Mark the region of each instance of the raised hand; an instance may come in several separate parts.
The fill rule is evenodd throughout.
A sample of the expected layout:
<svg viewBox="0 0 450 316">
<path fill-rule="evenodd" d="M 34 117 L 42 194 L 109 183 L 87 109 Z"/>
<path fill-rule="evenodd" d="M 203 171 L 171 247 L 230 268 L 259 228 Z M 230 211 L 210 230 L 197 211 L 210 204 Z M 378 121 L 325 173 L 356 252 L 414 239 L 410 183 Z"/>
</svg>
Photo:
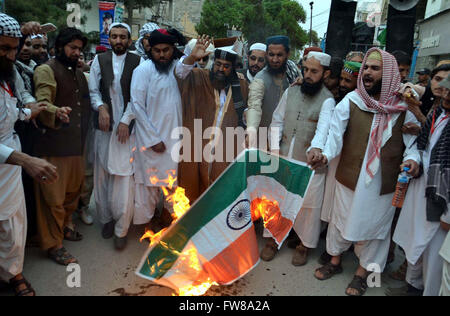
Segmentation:
<svg viewBox="0 0 450 316">
<path fill-rule="evenodd" d="M 211 45 L 213 41 L 210 37 L 206 35 L 202 35 L 197 38 L 197 42 L 191 53 L 188 57 L 185 58 L 184 63 L 190 65 L 191 65 L 200 60 L 206 57 L 211 53 L 207 52 L 207 48 Z"/>
</svg>

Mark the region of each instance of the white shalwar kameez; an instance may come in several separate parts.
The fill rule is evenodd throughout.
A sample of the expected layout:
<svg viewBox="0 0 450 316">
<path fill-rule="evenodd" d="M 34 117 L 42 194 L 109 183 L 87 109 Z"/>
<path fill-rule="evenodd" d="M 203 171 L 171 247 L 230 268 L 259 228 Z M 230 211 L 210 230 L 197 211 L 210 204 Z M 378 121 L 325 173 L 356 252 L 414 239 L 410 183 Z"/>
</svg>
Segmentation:
<svg viewBox="0 0 450 316">
<path fill-rule="evenodd" d="M 416 288 L 424 290 L 424 296 L 438 296 L 441 284 L 443 261 L 439 253 L 447 234 L 440 226 L 440 222 L 429 222 L 426 218 L 426 200 L 425 193 L 432 150 L 438 141 L 445 127 L 449 120 L 447 119 L 445 123 L 437 125 L 435 131 L 429 140 L 429 144 L 424 152 L 422 157 L 423 161 L 424 173 L 420 178 L 411 180 L 393 238 L 394 241 L 404 250 L 408 264 L 408 268 L 406 277 L 406 281 Z M 442 222 L 450 223 L 450 210 L 440 218 Z M 435 120 L 439 123 L 445 115 L 445 110 L 440 117 Z"/>
<path fill-rule="evenodd" d="M 178 85 L 174 71 L 176 71 L 178 77 L 185 78 L 193 66 L 186 66 L 176 67 L 181 61 L 175 60 L 167 73 L 161 73 L 157 70 L 153 61 L 147 60 L 134 71 L 131 89 L 131 100 L 133 111 L 136 116 L 136 136 L 137 148 L 135 155 L 136 207 L 133 224 L 146 224 L 152 219 L 157 205 L 161 197 L 160 187 L 166 184 L 160 180 L 167 179 L 169 173 L 176 177 L 178 172 L 178 161 L 179 154 L 176 149 L 180 143 L 179 134 L 171 135 L 176 129 L 182 127 L 182 104 Z M 164 143 L 167 150 L 163 153 L 157 153 L 150 148 L 160 143 Z M 154 175 L 161 181 L 153 185 L 150 179 Z"/>
<path fill-rule="evenodd" d="M 0 279 L 7 282 L 18 274 L 22 273 L 23 267 L 27 227 L 27 222 L 25 201 L 21 173 L 21 168 L 17 166 L 6 164 L 7 159 L 15 151 L 21 151 L 21 146 L 18 136 L 14 134 L 14 125 L 17 119 L 27 119 L 31 112 L 27 109 L 20 115 L 17 106 L 17 99 L 9 95 L 4 89 L 0 88 Z"/>
<path fill-rule="evenodd" d="M 367 175 L 365 167 L 367 162 L 367 149 L 355 191 L 348 188 L 336 181 L 336 186 L 333 212 L 332 212 L 327 235 L 327 252 L 333 256 L 338 256 L 348 249 L 355 242 L 355 252 L 359 259 L 361 266 L 366 269 L 372 264 L 376 264 L 383 271 L 386 263 L 390 240 L 390 231 L 395 209 L 391 204 L 394 193 L 382 195 L 380 193 L 382 179 L 381 174 L 381 165 L 371 182 L 366 184 Z M 366 106 L 356 91 L 350 93 L 336 106 L 330 127 L 328 139 L 323 154 L 331 161 L 340 154 L 343 146 L 343 139 L 350 116 L 350 100 L 358 106 L 361 110 L 371 112 Z M 412 146 L 416 137 L 404 133 L 403 138 L 406 149 L 404 153 L 404 161 L 411 159 L 419 163 L 420 157 L 416 147 Z M 394 114 L 387 130 L 384 132 L 382 146 L 384 146 L 391 136 L 391 132 L 400 114 Z M 411 122 L 419 125 L 413 114 L 407 110 L 404 124 Z M 374 127 L 372 124 L 371 133 Z"/>
<path fill-rule="evenodd" d="M 321 229 L 321 211 L 323 200 L 325 187 L 326 173 L 326 169 L 321 172 L 316 172 L 311 180 L 308 191 L 305 195 L 303 205 L 296 218 L 293 228 L 306 248 L 316 248 L 319 241 Z M 323 149 L 326 143 L 330 122 L 332 118 L 335 106 L 335 99 L 329 98 L 323 102 L 314 138 L 308 151 L 313 148 Z M 282 97 L 278 106 L 275 110 L 273 115 L 272 122 L 270 127 L 278 130 L 278 134 L 274 136 L 274 140 L 276 140 L 278 145 L 282 137 L 282 134 L 285 118 L 288 91 L 286 90 Z M 291 142 L 288 158 L 292 158 L 293 146 L 295 142 L 295 136 Z M 270 234 L 265 230 L 263 234 L 264 237 L 270 237 Z M 271 148 L 278 149 L 275 143 Z"/>
<path fill-rule="evenodd" d="M 94 139 L 94 193 L 97 211 L 101 223 L 105 224 L 115 220 L 115 235 L 120 238 L 126 236 L 134 214 L 135 183 L 133 175 L 134 169 L 132 164 L 133 152 L 135 145 L 135 135 L 131 134 L 129 140 L 124 144 L 119 142 L 117 134 L 119 123 L 129 125 L 135 117 L 129 104 L 124 114 L 124 103 L 120 81 L 125 63 L 126 54 L 118 56 L 114 52 L 112 60 L 113 65 L 114 79 L 110 89 L 110 94 L 114 119 L 112 131 L 106 132 L 96 129 Z M 103 103 L 100 88 L 101 72 L 98 57 L 96 57 L 91 68 L 89 84 L 92 106 L 96 112 Z"/>
</svg>

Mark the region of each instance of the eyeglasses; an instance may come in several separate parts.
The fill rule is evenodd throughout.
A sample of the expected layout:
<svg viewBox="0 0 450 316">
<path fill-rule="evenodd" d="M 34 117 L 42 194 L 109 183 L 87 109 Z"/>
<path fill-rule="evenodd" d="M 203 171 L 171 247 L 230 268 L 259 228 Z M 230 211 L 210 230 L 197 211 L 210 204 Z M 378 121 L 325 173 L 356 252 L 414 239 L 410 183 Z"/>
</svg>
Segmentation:
<svg viewBox="0 0 450 316">
<path fill-rule="evenodd" d="M 221 68 L 223 66 L 224 69 L 227 70 L 231 68 L 233 66 L 230 64 L 223 64 L 220 62 L 216 61 L 214 64 L 217 68 Z"/>
<path fill-rule="evenodd" d="M 259 63 L 263 63 L 267 60 L 264 59 L 266 58 L 260 57 L 259 58 L 253 55 L 249 57 L 252 61 L 256 61 L 256 59 Z"/>
</svg>

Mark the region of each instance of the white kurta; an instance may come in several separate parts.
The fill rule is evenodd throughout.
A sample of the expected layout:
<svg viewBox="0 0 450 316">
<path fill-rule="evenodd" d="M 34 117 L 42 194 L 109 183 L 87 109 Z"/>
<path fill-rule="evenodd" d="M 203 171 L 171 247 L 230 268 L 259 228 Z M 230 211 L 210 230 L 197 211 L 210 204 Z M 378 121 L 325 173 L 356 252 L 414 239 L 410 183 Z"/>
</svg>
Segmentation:
<svg viewBox="0 0 450 316">
<path fill-rule="evenodd" d="M 337 182 L 335 177 L 336 173 L 340 160 L 340 156 L 338 156 L 329 163 L 326 178 L 324 196 L 321 213 L 321 220 L 328 223 L 331 221 L 331 216 L 334 206 L 336 183 Z"/>
<path fill-rule="evenodd" d="M 111 132 L 104 132 L 100 130 L 95 130 L 94 147 L 94 151 L 95 155 L 99 160 L 103 168 L 113 175 L 126 176 L 130 176 L 134 174 L 133 165 L 129 162 L 133 155 L 133 149 L 135 146 L 135 138 L 134 134 L 130 135 L 129 141 L 124 144 L 120 143 L 116 134 L 119 123 L 123 123 L 127 125 L 135 118 L 132 108 L 129 103 L 125 112 L 121 85 L 120 83 L 126 58 L 126 54 L 119 56 L 113 53 L 112 61 L 113 65 L 114 77 L 110 92 L 114 121 Z M 89 85 L 92 107 L 96 112 L 103 103 L 100 89 L 101 71 L 97 55 L 91 67 Z"/>
<path fill-rule="evenodd" d="M 316 248 L 319 240 L 321 228 L 321 220 L 320 218 L 325 186 L 326 173 L 315 173 L 311 181 L 308 191 L 305 196 L 303 205 L 297 217 L 293 227 L 295 231 L 304 245 L 309 248 Z M 308 151 L 312 148 L 318 148 L 323 150 L 326 143 L 330 123 L 335 107 L 335 99 L 329 98 L 323 102 L 314 138 Z M 284 126 L 288 92 L 286 90 L 281 99 L 279 104 L 275 110 L 273 116 L 269 141 L 272 149 L 279 149 L 279 144 L 281 139 Z M 292 158 L 292 152 L 295 141 L 295 136 L 291 142 L 288 158 Z M 274 136 L 275 131 L 279 132 Z"/>
<path fill-rule="evenodd" d="M 345 239 L 349 241 L 367 241 L 377 239 L 383 240 L 387 238 L 390 232 L 391 225 L 395 210 L 391 204 L 393 196 L 393 193 L 380 196 L 381 182 L 381 167 L 367 186 L 366 181 L 367 174 L 365 169 L 367 158 L 367 150 L 358 180 L 355 191 L 353 191 L 338 182 L 336 184 L 334 208 L 331 219 L 331 221 L 337 228 Z M 337 105 L 331 122 L 328 139 L 323 154 L 331 161 L 340 154 L 343 146 L 343 139 L 350 116 L 350 100 L 354 103 L 361 109 L 367 111 L 367 109 L 364 103 L 356 92 L 351 92 Z M 416 137 L 412 135 L 404 134 L 403 139 L 406 149 L 404 155 L 404 161 L 411 159 L 418 162 L 421 160 L 418 152 L 416 146 L 412 146 Z M 410 122 L 420 125 L 412 113 L 408 111 L 405 118 L 405 124 Z M 394 126 L 400 114 L 393 114 L 391 127 Z M 383 147 L 390 137 L 385 137 Z"/>
<path fill-rule="evenodd" d="M 449 120 L 445 124 L 441 124 L 437 126 L 435 131 L 430 138 L 428 147 L 423 153 L 423 160 L 424 174 L 420 178 L 411 180 L 393 238 L 394 242 L 404 249 L 408 262 L 415 264 L 418 260 L 429 243 L 440 227 L 440 222 L 429 222 L 426 218 L 426 201 L 425 192 L 428 176 L 428 170 L 432 151 Z M 450 223 L 450 211 L 442 217 L 443 221 Z M 438 122 L 444 117 L 445 113 L 435 121 Z"/>
<path fill-rule="evenodd" d="M 177 128 L 182 126 L 182 112 L 181 98 L 176 78 L 174 72 L 177 62 L 175 61 L 168 73 L 161 73 L 157 71 L 153 61 L 147 60 L 134 71 L 131 91 L 132 107 L 136 117 L 136 135 L 137 145 L 135 165 L 136 171 L 135 176 L 137 184 L 144 184 L 147 186 L 155 186 L 150 181 L 150 176 L 155 175 L 160 179 L 166 179 L 168 170 L 178 170 L 178 164 L 176 160 L 172 158 L 172 150 L 179 141 L 179 139 L 172 139 L 172 132 Z M 167 150 L 163 153 L 157 153 L 150 149 L 155 145 L 163 141 Z M 186 69 L 182 67 L 179 69 Z"/>
<path fill-rule="evenodd" d="M 121 80 L 127 54 L 119 55 L 112 53 L 112 65 L 114 77 L 110 90 L 111 103 L 114 120 L 111 132 L 95 131 L 94 140 L 94 194 L 96 202 L 96 209 L 102 224 L 115 220 L 115 235 L 120 238 L 126 237 L 134 212 L 134 202 L 135 184 L 133 175 L 134 171 L 132 161 L 135 144 L 135 137 L 133 133 L 124 145 L 118 141 L 117 130 L 120 123 L 128 125 L 135 117 L 129 104 L 125 112 L 121 84 Z M 101 71 L 98 57 L 96 57 L 91 68 L 89 84 L 92 106 L 96 112 L 103 103 L 100 91 Z"/>
<path fill-rule="evenodd" d="M 15 151 L 20 151 L 21 149 L 19 138 L 14 133 L 14 125 L 18 118 L 24 119 L 30 116 L 30 110 L 25 110 L 25 115 L 19 115 L 19 111 L 16 106 L 18 101 L 0 88 L 0 279 L 7 282 L 16 275 L 21 273 L 23 269 L 23 265 L 27 225 L 25 201 L 21 175 L 21 167 L 10 165 L 5 163 L 11 154 Z"/>
<path fill-rule="evenodd" d="M 166 179 L 171 171 L 175 177 L 178 173 L 178 155 L 172 152 L 180 139 L 172 137 L 172 132 L 177 128 L 182 127 L 182 102 L 175 73 L 181 78 L 185 78 L 193 67 L 175 61 L 167 73 L 158 72 L 152 60 L 147 60 L 134 71 L 131 89 L 131 102 L 133 111 L 136 116 L 136 139 L 135 164 L 136 194 L 134 224 L 143 224 L 149 222 L 153 216 L 161 195 L 159 188 L 163 183 L 151 184 L 150 176 L 155 176 L 161 180 Z M 165 143 L 166 151 L 162 153 L 154 152 L 151 147 L 161 142 Z"/>
</svg>

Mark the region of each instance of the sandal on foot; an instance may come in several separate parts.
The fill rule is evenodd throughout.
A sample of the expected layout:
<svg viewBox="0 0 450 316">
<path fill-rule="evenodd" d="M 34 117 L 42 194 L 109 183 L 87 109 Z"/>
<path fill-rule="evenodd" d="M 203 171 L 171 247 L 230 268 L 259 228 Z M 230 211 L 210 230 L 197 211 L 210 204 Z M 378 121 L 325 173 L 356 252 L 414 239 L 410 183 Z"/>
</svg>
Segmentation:
<svg viewBox="0 0 450 316">
<path fill-rule="evenodd" d="M 363 296 L 366 291 L 368 287 L 367 283 L 367 279 L 357 275 L 355 275 L 353 279 L 349 285 L 348 286 L 345 292 L 347 296 Z M 349 289 L 353 289 L 357 291 L 359 293 L 355 294 L 349 294 L 348 291 Z"/>
<path fill-rule="evenodd" d="M 78 263 L 77 259 L 70 254 L 63 246 L 62 248 L 55 250 L 49 250 L 48 253 L 48 257 L 53 260 L 57 263 L 61 265 L 67 266 L 70 264 L 74 263 Z"/>
<path fill-rule="evenodd" d="M 35 290 L 31 287 L 31 285 L 26 279 L 22 277 L 22 279 L 18 280 L 10 280 L 9 284 L 13 289 L 15 293 L 16 296 L 36 296 Z M 20 285 L 25 285 L 25 288 L 21 290 L 19 290 Z M 31 294 L 33 295 L 28 295 Z"/>
<path fill-rule="evenodd" d="M 317 279 L 322 281 L 325 280 L 326 280 L 337 274 L 339 274 L 343 272 L 343 270 L 341 264 L 337 265 L 335 265 L 330 262 L 328 262 L 320 268 L 316 269 L 316 272 L 314 275 Z M 318 272 L 322 273 L 322 277 L 318 277 L 316 273 Z"/>
<path fill-rule="evenodd" d="M 75 241 L 73 242 L 80 241 L 83 239 L 83 235 L 76 231 L 69 228 L 70 227 L 65 227 L 64 230 L 64 239 L 70 241 Z"/>
</svg>

